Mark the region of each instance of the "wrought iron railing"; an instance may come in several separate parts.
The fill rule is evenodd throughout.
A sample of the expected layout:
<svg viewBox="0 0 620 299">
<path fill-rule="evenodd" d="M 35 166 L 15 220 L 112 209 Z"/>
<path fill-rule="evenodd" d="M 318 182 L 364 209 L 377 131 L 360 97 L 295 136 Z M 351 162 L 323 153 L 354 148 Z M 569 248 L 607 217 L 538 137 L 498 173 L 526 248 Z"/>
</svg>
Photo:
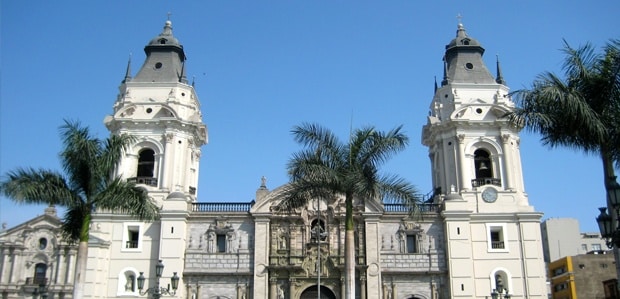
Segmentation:
<svg viewBox="0 0 620 299">
<path fill-rule="evenodd" d="M 149 177 L 134 177 L 126 179 L 128 182 L 132 182 L 138 184 L 143 184 L 156 187 L 158 182 L 158 180 L 157 178 Z"/>
<path fill-rule="evenodd" d="M 250 208 L 254 205 L 254 201 L 244 203 L 240 202 L 220 202 L 198 203 L 192 203 L 192 212 L 249 212 Z"/>
<path fill-rule="evenodd" d="M 138 248 L 138 242 L 137 240 L 135 241 L 126 241 L 126 246 L 125 248 L 129 249 L 133 249 Z"/>
<path fill-rule="evenodd" d="M 384 203 L 384 211 L 386 212 L 397 213 L 406 213 L 411 212 L 411 207 L 407 205 L 403 204 Z M 422 204 L 417 204 L 417 211 L 420 212 L 439 212 L 440 210 L 441 205 L 439 204 L 427 203 L 420 203 Z"/>
<path fill-rule="evenodd" d="M 491 244 L 491 248 L 494 249 L 502 249 L 506 248 L 504 246 L 504 242 L 502 241 L 492 241 Z"/>
<path fill-rule="evenodd" d="M 501 179 L 497 178 L 478 178 L 470 180 L 472 183 L 472 187 L 479 187 L 485 185 L 493 185 L 502 187 L 501 186 Z"/>
<path fill-rule="evenodd" d="M 37 285 L 35 286 L 42 285 L 47 285 L 47 283 L 48 279 L 45 277 L 27 277 L 26 280 L 25 284 L 28 285 Z"/>
</svg>

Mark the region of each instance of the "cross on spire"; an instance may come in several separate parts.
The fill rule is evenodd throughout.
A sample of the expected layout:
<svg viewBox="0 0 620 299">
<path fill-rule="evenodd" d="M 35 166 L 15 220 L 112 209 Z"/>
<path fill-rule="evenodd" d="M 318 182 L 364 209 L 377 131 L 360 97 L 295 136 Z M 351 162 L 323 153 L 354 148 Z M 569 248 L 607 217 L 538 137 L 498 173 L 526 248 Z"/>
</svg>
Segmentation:
<svg viewBox="0 0 620 299">
<path fill-rule="evenodd" d="M 170 17 L 172 14 L 173 13 L 169 12 L 167 14 L 167 20 L 170 21 Z"/>
<path fill-rule="evenodd" d="M 458 25 L 461 25 L 462 23 L 462 18 L 463 18 L 461 14 L 459 12 L 456 17 L 458 21 Z"/>
</svg>

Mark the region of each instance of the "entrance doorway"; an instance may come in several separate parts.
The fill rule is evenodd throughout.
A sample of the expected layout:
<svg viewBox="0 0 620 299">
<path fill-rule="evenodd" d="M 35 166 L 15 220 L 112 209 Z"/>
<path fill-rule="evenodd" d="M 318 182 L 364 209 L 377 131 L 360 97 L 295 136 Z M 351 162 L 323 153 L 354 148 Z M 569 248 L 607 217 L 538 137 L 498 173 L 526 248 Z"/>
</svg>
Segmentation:
<svg viewBox="0 0 620 299">
<path fill-rule="evenodd" d="M 302 292 L 300 299 L 317 299 L 318 297 L 318 290 L 317 286 L 311 286 Z M 336 299 L 336 297 L 334 293 L 328 288 L 324 286 L 321 286 L 320 291 L 321 289 L 321 295 L 320 299 Z"/>
</svg>

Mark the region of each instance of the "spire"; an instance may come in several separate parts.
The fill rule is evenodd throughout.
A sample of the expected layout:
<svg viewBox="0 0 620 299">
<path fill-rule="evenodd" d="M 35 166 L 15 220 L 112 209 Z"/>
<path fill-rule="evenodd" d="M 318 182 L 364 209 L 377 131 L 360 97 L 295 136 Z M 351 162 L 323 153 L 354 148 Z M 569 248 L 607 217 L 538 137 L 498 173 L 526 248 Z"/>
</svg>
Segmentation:
<svg viewBox="0 0 620 299">
<path fill-rule="evenodd" d="M 496 80 L 495 80 L 498 84 L 502 84 L 505 85 L 506 83 L 504 79 L 503 78 L 500 65 L 499 56 L 500 55 L 496 55 L 496 73 L 497 71 Z"/>
<path fill-rule="evenodd" d="M 436 93 L 438 89 L 437 80 L 436 81 L 436 76 L 434 76 L 434 92 Z"/>
<path fill-rule="evenodd" d="M 444 86 L 448 84 L 449 83 L 448 72 L 448 65 L 444 55 L 443 63 L 444 67 L 443 74 L 443 79 L 441 83 L 442 86 Z"/>
<path fill-rule="evenodd" d="M 458 21 L 456 38 L 462 38 L 467 37 L 467 34 L 463 24 L 462 23 L 462 17 L 459 13 L 457 16 Z"/>
<path fill-rule="evenodd" d="M 130 81 L 131 81 L 131 60 L 132 56 L 131 53 L 130 53 L 127 65 L 126 72 L 124 79 L 123 78 L 122 83 L 126 83 Z"/>
</svg>

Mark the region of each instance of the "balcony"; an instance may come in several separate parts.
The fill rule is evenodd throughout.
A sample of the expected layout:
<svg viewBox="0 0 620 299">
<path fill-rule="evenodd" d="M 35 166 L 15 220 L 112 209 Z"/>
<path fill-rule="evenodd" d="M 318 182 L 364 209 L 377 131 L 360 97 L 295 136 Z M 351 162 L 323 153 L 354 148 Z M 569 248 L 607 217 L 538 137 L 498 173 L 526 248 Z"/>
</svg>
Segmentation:
<svg viewBox="0 0 620 299">
<path fill-rule="evenodd" d="M 225 202 L 203 203 L 192 203 L 192 212 L 249 212 L 250 208 L 254 205 L 254 201 L 248 203 L 238 202 L 239 203 L 231 202 Z"/>
<path fill-rule="evenodd" d="M 25 285 L 31 285 L 36 286 L 43 285 L 47 285 L 47 281 L 48 281 L 46 277 L 27 277 L 26 280 Z"/>
<path fill-rule="evenodd" d="M 131 241 L 126 241 L 126 247 L 124 248 L 129 249 L 134 249 L 138 248 L 138 242 L 137 240 L 133 240 Z"/>
<path fill-rule="evenodd" d="M 401 204 L 384 203 L 384 211 L 390 213 L 409 213 L 410 211 L 410 207 L 406 205 L 402 204 Z M 418 212 L 422 212 L 426 213 L 431 212 L 435 213 L 440 211 L 440 204 L 424 203 L 417 205 Z"/>
<path fill-rule="evenodd" d="M 492 185 L 496 186 L 501 187 L 501 179 L 497 178 L 479 178 L 471 180 L 472 186 L 473 187 L 478 187 L 486 185 Z"/>
<path fill-rule="evenodd" d="M 506 248 L 504 246 L 504 242 L 502 241 L 492 241 L 491 244 L 491 248 L 494 249 L 502 249 Z"/>
<path fill-rule="evenodd" d="M 153 177 L 134 177 L 126 179 L 128 182 L 132 182 L 138 184 L 143 184 L 155 187 L 157 187 L 158 181 L 158 179 Z"/>
</svg>

